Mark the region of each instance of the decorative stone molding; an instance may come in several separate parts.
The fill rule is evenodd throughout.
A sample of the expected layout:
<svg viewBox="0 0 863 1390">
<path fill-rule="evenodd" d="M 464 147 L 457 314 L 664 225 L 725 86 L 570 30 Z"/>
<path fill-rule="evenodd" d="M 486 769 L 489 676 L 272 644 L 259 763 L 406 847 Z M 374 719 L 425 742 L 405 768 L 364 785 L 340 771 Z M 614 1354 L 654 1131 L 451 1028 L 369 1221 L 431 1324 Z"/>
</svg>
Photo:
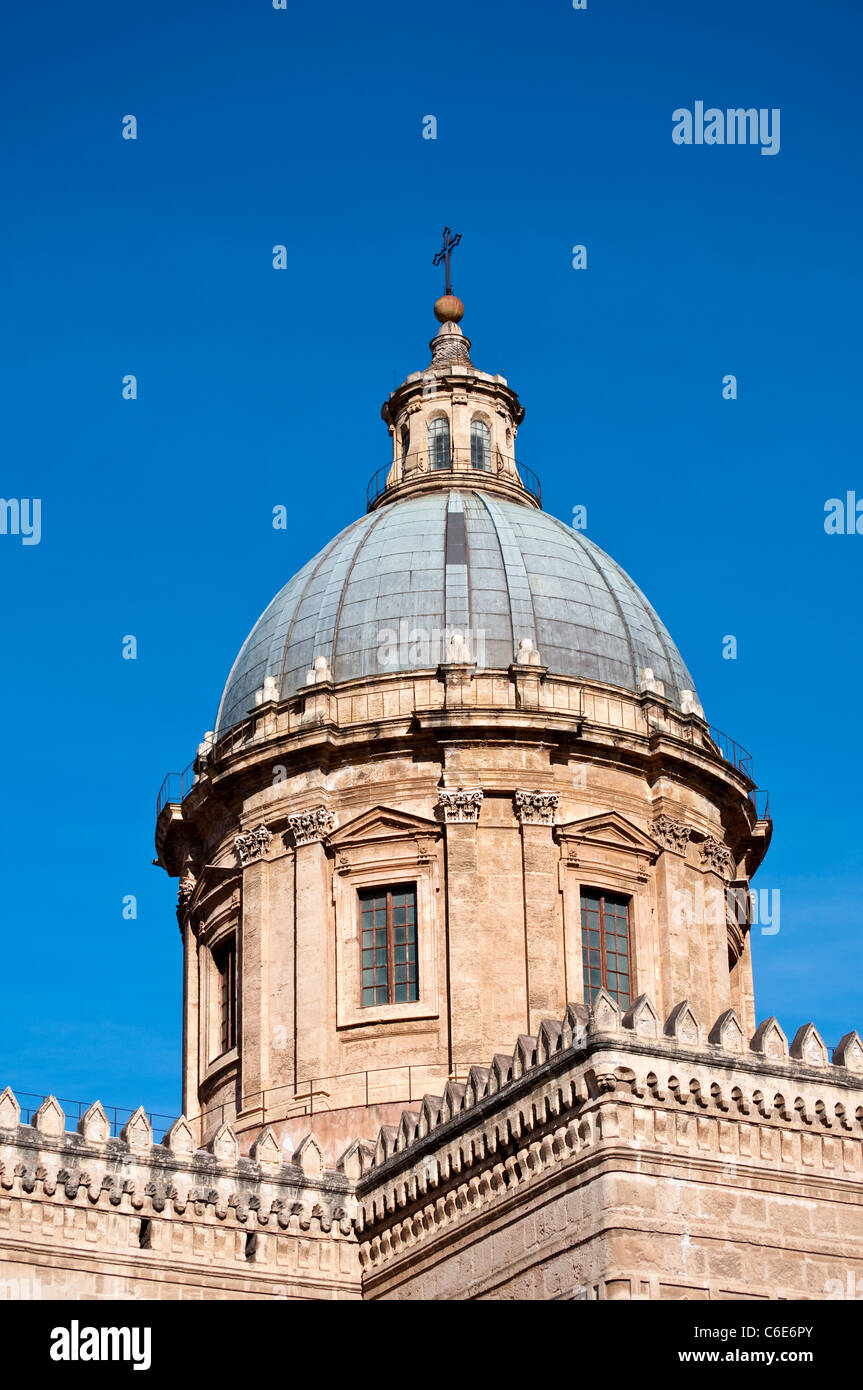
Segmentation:
<svg viewBox="0 0 863 1390">
<path fill-rule="evenodd" d="M 10 1087 L 6 1086 L 0 1096 L 0 1129 L 16 1129 L 20 1121 L 20 1107 L 15 1096 Z"/>
<path fill-rule="evenodd" d="M 651 822 L 651 835 L 666 849 L 684 856 L 691 836 L 691 829 L 684 824 L 666 815 L 662 814 Z"/>
<path fill-rule="evenodd" d="M 789 1048 L 789 1055 L 793 1058 L 813 1067 L 824 1068 L 829 1064 L 828 1050 L 823 1040 L 814 1025 L 810 1022 L 799 1028 Z"/>
<path fill-rule="evenodd" d="M 662 1035 L 662 1026 L 658 1015 L 649 998 L 646 994 L 642 994 L 632 1004 L 629 1009 L 624 1015 L 622 1022 L 624 1027 L 643 1037 L 658 1038 Z"/>
<path fill-rule="evenodd" d="M 684 1000 L 676 1005 L 669 1016 L 664 1029 L 666 1035 L 687 1046 L 694 1047 L 699 1044 L 701 1031 L 699 1023 L 688 1001 Z"/>
<path fill-rule="evenodd" d="M 722 1048 L 726 1051 L 735 1052 L 741 1054 L 745 1051 L 745 1035 L 736 1013 L 732 1008 L 723 1012 L 710 1031 L 708 1039 L 709 1043 Z"/>
<path fill-rule="evenodd" d="M 263 857 L 272 839 L 271 832 L 262 824 L 250 832 L 241 833 L 235 836 L 235 851 L 238 857 L 240 865 L 244 867 L 253 862 Z"/>
<path fill-rule="evenodd" d="M 842 1066 L 851 1071 L 858 1073 L 863 1072 L 863 1041 L 855 1029 L 842 1037 L 834 1052 L 833 1064 Z"/>
<path fill-rule="evenodd" d="M 88 1142 L 97 1143 L 106 1143 L 111 1136 L 111 1128 L 105 1112 L 100 1102 L 97 1101 L 87 1109 L 78 1121 L 77 1130 Z"/>
<path fill-rule="evenodd" d="M 438 809 L 446 823 L 477 823 L 483 798 L 483 790 L 447 789 L 440 788 L 438 792 Z"/>
<path fill-rule="evenodd" d="M 266 676 L 262 686 L 254 691 L 255 706 L 271 703 L 278 703 L 280 697 L 279 692 L 279 684 L 276 678 L 272 676 Z"/>
<path fill-rule="evenodd" d="M 188 861 L 180 879 L 178 889 L 176 910 L 178 919 L 181 925 L 189 907 L 197 885 L 197 877 Z"/>
<path fill-rule="evenodd" d="M 736 873 L 736 864 L 732 853 L 724 843 L 712 837 L 706 837 L 700 846 L 702 867 L 716 873 L 723 878 L 732 879 Z"/>
<path fill-rule="evenodd" d="M 296 848 L 323 839 L 333 830 L 335 823 L 334 815 L 322 804 L 311 809 L 288 817 L 288 829 Z"/>
<path fill-rule="evenodd" d="M 553 825 L 555 813 L 559 805 L 560 798 L 558 793 L 515 789 L 515 804 L 516 816 L 521 824 L 530 824 Z"/>
<path fill-rule="evenodd" d="M 664 683 L 656 678 L 652 668 L 638 668 L 638 687 L 640 692 L 655 694 L 664 698 L 665 692 Z"/>
<path fill-rule="evenodd" d="M 751 1044 L 752 1051 L 760 1054 L 767 1058 L 778 1060 L 788 1057 L 788 1045 L 786 1037 L 778 1022 L 774 1016 L 770 1016 L 759 1025 L 753 1038 Z"/>
<path fill-rule="evenodd" d="M 153 1143 L 153 1131 L 148 1117 L 143 1108 L 139 1106 L 122 1128 L 120 1137 L 132 1152 L 141 1153 L 146 1153 L 151 1150 Z"/>
<path fill-rule="evenodd" d="M 98 1211 L 108 1208 L 133 1221 L 155 1214 L 178 1226 L 201 1221 L 238 1229 L 267 1231 L 273 1235 L 352 1237 L 353 1197 L 346 1164 L 337 1170 L 324 1167 L 316 1137 L 308 1135 L 289 1162 L 284 1162 L 277 1139 L 269 1126 L 260 1134 L 249 1158 L 241 1155 L 231 1125 L 220 1124 L 204 1149 L 197 1146 L 190 1125 L 182 1115 L 175 1121 L 158 1144 L 143 1108 L 139 1107 L 117 1137 L 112 1137 L 104 1109 L 97 1101 L 85 1112 L 74 1131 L 66 1131 L 64 1114 L 54 1097 L 46 1097 L 30 1125 L 20 1123 L 20 1107 L 10 1088 L 0 1093 L 0 1128 L 4 1129 L 0 1165 L 0 1188 L 7 1203 L 22 1197 L 64 1208 L 83 1207 L 78 1194 L 83 1189 L 86 1207 Z M 68 1223 L 52 1224 L 52 1229 L 82 1240 L 87 1211 L 80 1210 L 80 1221 L 67 1209 Z M 361 1143 L 364 1157 L 371 1146 Z"/>
<path fill-rule="evenodd" d="M 448 322 L 443 324 L 440 332 L 430 343 L 433 367 L 447 367 L 454 363 L 472 366 L 469 354 L 470 341 L 455 323 Z"/>
<path fill-rule="evenodd" d="M 202 741 L 198 746 L 197 751 L 197 758 L 202 768 L 206 765 L 213 748 L 214 740 L 214 731 L 206 731 Z"/>
<path fill-rule="evenodd" d="M 710 1031 L 710 1048 L 701 1044 L 701 1030 L 685 1000 L 674 1007 L 662 1033 L 651 1000 L 642 995 L 617 1025 L 613 1035 L 578 1036 L 575 1025 L 587 1014 L 583 1006 L 570 1006 L 562 1024 L 544 1020 L 537 1037 L 519 1036 L 512 1057 L 498 1054 L 489 1068 L 473 1067 L 465 1086 L 449 1081 L 443 1097 L 425 1096 L 420 1107 L 403 1112 L 400 1123 L 383 1126 L 373 1147 L 353 1145 L 342 1158 L 358 1184 L 360 1259 L 369 1278 L 418 1244 L 430 1242 L 487 1208 L 513 1208 L 535 1181 L 546 1201 L 551 1170 L 602 1158 L 596 1147 L 606 1139 L 627 1145 L 637 1138 L 640 1162 L 655 1154 L 689 1163 L 693 1153 L 710 1153 L 727 1165 L 739 1161 L 768 1173 L 812 1175 L 816 1182 L 850 1182 L 855 1192 L 863 1170 L 863 1105 L 855 1108 L 854 1075 L 835 1061 L 817 1082 L 800 1074 L 786 1055 L 758 1055 L 758 1043 L 774 1036 L 775 1020 L 767 1019 L 747 1050 L 734 1011 L 726 1011 Z M 857 1062 L 858 1034 L 848 1034 L 846 1047 Z M 797 1035 L 803 1045 L 811 1043 L 815 1030 L 808 1024 Z"/>
<path fill-rule="evenodd" d="M 324 684 L 328 684 L 332 683 L 332 675 L 329 663 L 325 655 L 318 655 L 314 659 L 312 668 L 307 671 L 306 676 L 306 685 Z"/>
<path fill-rule="evenodd" d="M 528 637 L 523 637 L 519 639 L 515 657 L 515 665 L 520 666 L 524 665 L 531 666 L 541 666 L 541 655 L 534 645 L 532 638 Z"/>
</svg>

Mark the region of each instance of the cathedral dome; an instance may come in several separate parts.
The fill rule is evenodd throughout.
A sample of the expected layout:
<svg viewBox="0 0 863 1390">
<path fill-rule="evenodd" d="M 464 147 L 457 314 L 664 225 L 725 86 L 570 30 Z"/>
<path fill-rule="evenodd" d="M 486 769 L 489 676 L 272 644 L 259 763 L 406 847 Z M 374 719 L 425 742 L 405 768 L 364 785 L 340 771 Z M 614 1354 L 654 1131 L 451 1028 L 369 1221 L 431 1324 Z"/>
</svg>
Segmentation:
<svg viewBox="0 0 863 1390">
<path fill-rule="evenodd" d="M 316 677 L 338 682 L 428 668 L 454 659 L 449 644 L 454 632 L 464 637 L 468 658 L 481 668 L 507 670 L 522 650 L 552 673 L 606 683 L 632 691 L 655 688 L 680 707 L 690 696 L 694 683 L 664 624 L 634 581 L 594 543 L 549 514 L 482 488 L 462 485 L 405 497 L 384 505 L 349 526 L 308 562 L 275 597 L 247 637 L 229 676 L 218 713 L 216 738 L 246 718 L 264 684 L 274 698 L 287 699 Z"/>
</svg>

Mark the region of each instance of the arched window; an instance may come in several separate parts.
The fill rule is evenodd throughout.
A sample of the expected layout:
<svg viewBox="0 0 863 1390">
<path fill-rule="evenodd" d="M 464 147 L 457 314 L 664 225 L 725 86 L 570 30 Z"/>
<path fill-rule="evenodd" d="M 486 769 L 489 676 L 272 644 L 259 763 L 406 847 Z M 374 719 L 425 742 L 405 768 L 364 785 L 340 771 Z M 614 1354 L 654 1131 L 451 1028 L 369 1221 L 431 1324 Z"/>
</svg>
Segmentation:
<svg viewBox="0 0 863 1390">
<path fill-rule="evenodd" d="M 475 419 L 471 423 L 470 435 L 471 443 L 471 463 L 473 468 L 485 471 L 490 471 L 491 465 L 491 443 L 489 427 L 481 420 Z"/>
<path fill-rule="evenodd" d="M 403 461 L 409 452 L 410 438 L 410 429 L 408 424 L 404 424 L 401 428 L 400 439 L 401 437 L 401 455 Z"/>
<path fill-rule="evenodd" d="M 439 417 L 430 421 L 428 427 L 428 446 L 429 470 L 447 469 L 451 467 L 450 448 L 450 436 L 449 423 L 447 417 Z"/>
</svg>

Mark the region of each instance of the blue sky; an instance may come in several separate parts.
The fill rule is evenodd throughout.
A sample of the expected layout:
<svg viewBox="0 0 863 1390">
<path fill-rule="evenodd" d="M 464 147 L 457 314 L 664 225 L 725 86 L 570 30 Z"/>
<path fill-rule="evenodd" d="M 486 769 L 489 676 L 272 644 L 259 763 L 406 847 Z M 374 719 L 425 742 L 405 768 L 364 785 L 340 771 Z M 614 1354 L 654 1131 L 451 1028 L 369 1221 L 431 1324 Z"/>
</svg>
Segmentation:
<svg viewBox="0 0 863 1390">
<path fill-rule="evenodd" d="M 165 772 L 185 766 L 213 721 L 225 676 L 248 629 L 276 590 L 324 542 L 363 511 L 366 480 L 389 456 L 379 408 L 394 380 L 425 365 L 440 274 L 430 265 L 445 221 L 464 234 L 453 268 L 477 365 L 508 376 L 527 407 L 519 457 L 542 478 L 545 508 L 565 520 L 586 504 L 589 534 L 631 573 L 663 616 L 691 668 L 710 720 L 750 749 L 775 817 L 774 844 L 755 886 L 781 892 L 781 932 L 754 938 L 758 1016 L 776 1013 L 788 1033 L 813 1018 L 830 1044 L 863 1020 L 860 885 L 860 582 L 863 536 L 826 536 L 824 501 L 863 487 L 859 440 L 861 222 L 858 5 L 742 0 L 716 7 L 593 0 L 579 13 L 569 3 L 307 4 L 236 3 L 13 7 L 3 19 L 2 496 L 43 499 L 41 544 L 0 535 L 4 633 L 2 850 L 4 967 L 0 981 L 0 1074 L 19 1088 L 171 1113 L 179 1109 L 180 941 L 174 914 L 176 883 L 152 866 L 155 795 Z M 674 145 L 671 112 L 695 104 L 781 109 L 781 148 Z M 291 270 L 272 270 L 274 244 L 289 246 Z M 292 526 L 274 532 L 271 508 L 288 504 Z M 588 270 L 572 270 L 572 245 L 588 246 Z M 120 398 L 124 374 L 137 375 L 139 399 Z M 137 116 L 138 141 L 120 138 L 125 114 Z M 121 659 L 124 635 L 137 636 L 138 660 Z M 724 635 L 738 637 L 738 660 L 722 660 Z M 726 373 L 739 380 L 738 400 L 721 399 Z M 426 114 L 438 119 L 437 141 L 420 138 Z M 127 894 L 137 897 L 137 920 L 121 915 Z"/>
</svg>

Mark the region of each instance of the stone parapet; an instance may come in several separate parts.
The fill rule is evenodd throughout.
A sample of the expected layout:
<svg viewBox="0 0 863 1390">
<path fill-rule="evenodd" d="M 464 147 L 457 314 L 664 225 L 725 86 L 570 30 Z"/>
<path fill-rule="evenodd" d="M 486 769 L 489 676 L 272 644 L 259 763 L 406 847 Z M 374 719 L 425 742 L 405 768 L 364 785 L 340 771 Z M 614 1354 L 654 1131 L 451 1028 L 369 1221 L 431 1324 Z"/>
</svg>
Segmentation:
<svg viewBox="0 0 863 1390">
<path fill-rule="evenodd" d="M 98 1103 L 89 1109 L 73 1132 L 65 1130 L 65 1117 L 57 1101 L 49 1096 L 28 1124 L 21 1124 L 18 1103 L 8 1087 L 0 1096 L 0 1285 L 45 1298 L 360 1298 L 360 1278 L 353 1219 L 352 1183 L 344 1171 L 325 1170 L 316 1138 L 309 1134 L 285 1164 L 273 1132 L 264 1130 L 249 1157 L 241 1157 L 232 1128 L 222 1125 L 205 1149 L 197 1149 L 190 1125 L 181 1116 L 157 1144 L 144 1111 L 138 1109 L 118 1137 L 112 1137 L 105 1113 Z"/>
<path fill-rule="evenodd" d="M 488 1068 L 473 1068 L 466 1086 L 452 1085 L 380 1132 L 358 1185 L 357 1224 L 366 1298 L 831 1297 L 830 1288 L 846 1288 L 849 1267 L 863 1276 L 863 1045 L 857 1033 L 845 1035 L 830 1064 L 826 1048 L 811 1023 L 798 1031 L 790 1049 L 775 1019 L 763 1022 L 749 1046 L 733 1011 L 727 1011 L 707 1033 L 685 1001 L 675 1007 L 664 1027 L 646 996 L 623 1015 L 603 991 L 591 1010 L 571 1005 L 562 1021 L 544 1021 L 535 1037 L 520 1037 L 512 1055 L 496 1055 Z"/>
</svg>

